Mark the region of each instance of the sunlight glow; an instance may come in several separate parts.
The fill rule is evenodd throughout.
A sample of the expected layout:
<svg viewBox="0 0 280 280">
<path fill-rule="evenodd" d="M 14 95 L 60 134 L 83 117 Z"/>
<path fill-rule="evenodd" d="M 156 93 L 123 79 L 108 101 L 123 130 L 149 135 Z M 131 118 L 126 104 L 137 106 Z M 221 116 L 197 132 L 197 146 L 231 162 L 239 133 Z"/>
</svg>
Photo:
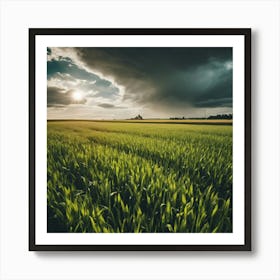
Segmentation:
<svg viewBox="0 0 280 280">
<path fill-rule="evenodd" d="M 72 96 L 72 98 L 76 101 L 81 101 L 82 99 L 83 98 L 81 93 L 79 92 L 74 92 Z"/>
</svg>

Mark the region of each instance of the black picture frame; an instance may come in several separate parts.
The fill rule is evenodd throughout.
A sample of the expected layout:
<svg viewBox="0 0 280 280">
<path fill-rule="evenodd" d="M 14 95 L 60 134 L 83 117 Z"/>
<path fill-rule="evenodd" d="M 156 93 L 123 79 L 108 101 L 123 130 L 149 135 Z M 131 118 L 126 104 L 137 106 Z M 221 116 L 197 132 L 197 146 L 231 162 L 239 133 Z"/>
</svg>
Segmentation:
<svg viewBox="0 0 280 280">
<path fill-rule="evenodd" d="M 183 29 L 67 29 L 31 28 L 29 31 L 29 250 L 32 251 L 251 251 L 251 155 L 251 28 L 223 28 L 209 29 L 205 28 Z M 200 244 L 192 245 L 171 245 L 167 244 L 159 245 L 79 245 L 75 244 L 67 245 L 41 245 L 36 244 L 35 203 L 35 195 L 36 191 L 35 178 L 35 171 L 36 167 L 35 152 L 36 143 L 35 138 L 36 133 L 35 128 L 36 121 L 35 108 L 36 95 L 35 86 L 36 64 L 35 54 L 36 48 L 36 37 L 42 35 L 117 35 L 148 35 L 152 36 L 163 35 L 178 35 L 182 36 L 191 35 L 216 35 L 220 36 L 227 35 L 231 35 L 244 36 L 244 52 L 245 56 L 244 63 L 245 109 L 245 131 L 244 133 L 245 137 L 244 142 L 245 152 L 244 157 L 245 175 L 244 182 L 245 186 L 244 203 L 245 214 L 244 219 L 245 223 L 244 228 L 244 244 L 240 245 L 204 245 Z"/>
</svg>

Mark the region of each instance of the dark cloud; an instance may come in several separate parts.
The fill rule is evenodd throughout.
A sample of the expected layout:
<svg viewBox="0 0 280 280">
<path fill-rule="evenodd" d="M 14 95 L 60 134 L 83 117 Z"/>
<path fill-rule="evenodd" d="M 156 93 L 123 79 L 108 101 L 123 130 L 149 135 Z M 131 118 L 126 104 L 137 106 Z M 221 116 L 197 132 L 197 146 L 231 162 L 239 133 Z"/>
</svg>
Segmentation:
<svg viewBox="0 0 280 280">
<path fill-rule="evenodd" d="M 114 108 L 115 106 L 115 105 L 107 103 L 102 103 L 97 105 L 100 107 L 105 108 Z"/>
<path fill-rule="evenodd" d="M 117 106 L 113 104 L 107 103 L 100 103 L 102 104 L 98 104 L 97 106 L 108 109 L 125 109 L 128 107 Z"/>
<path fill-rule="evenodd" d="M 83 99 L 78 101 L 73 99 L 73 90 L 67 90 L 56 87 L 48 87 L 47 90 L 47 106 L 50 107 L 61 107 L 72 104 L 84 104 L 86 101 L 86 99 Z"/>
<path fill-rule="evenodd" d="M 232 48 L 200 48 L 195 48 L 77 48 L 76 51 L 82 62 L 93 71 L 100 72 L 106 77 L 112 77 L 117 84 L 125 87 L 125 92 L 124 99 L 133 101 L 140 104 L 152 107 L 184 107 L 188 106 L 193 107 L 232 107 Z M 99 92 L 103 92 L 101 88 Z"/>
</svg>

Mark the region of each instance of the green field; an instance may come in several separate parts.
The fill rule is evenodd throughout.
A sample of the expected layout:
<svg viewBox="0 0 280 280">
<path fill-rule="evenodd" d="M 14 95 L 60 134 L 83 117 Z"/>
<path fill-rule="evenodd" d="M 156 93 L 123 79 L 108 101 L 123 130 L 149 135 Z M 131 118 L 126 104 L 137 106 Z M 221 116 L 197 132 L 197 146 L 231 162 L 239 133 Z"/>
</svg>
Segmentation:
<svg viewBox="0 0 280 280">
<path fill-rule="evenodd" d="M 95 232 L 99 233 L 122 232 L 181 232 L 185 233 L 196 232 L 232 232 L 232 124 L 223 125 L 163 123 L 157 122 L 144 123 L 138 122 L 48 121 L 47 158 L 47 182 L 48 232 Z"/>
</svg>

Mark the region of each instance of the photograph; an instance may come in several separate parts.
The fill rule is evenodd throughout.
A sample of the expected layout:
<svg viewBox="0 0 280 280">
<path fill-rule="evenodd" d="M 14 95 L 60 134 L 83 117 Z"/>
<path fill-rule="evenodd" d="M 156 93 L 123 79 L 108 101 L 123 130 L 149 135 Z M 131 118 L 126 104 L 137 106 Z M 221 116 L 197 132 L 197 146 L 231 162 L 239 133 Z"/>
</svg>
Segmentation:
<svg viewBox="0 0 280 280">
<path fill-rule="evenodd" d="M 232 232 L 232 48 L 63 48 L 47 47 L 47 104 L 48 108 L 47 141 L 47 166 L 48 232 L 136 232 Z"/>
<path fill-rule="evenodd" d="M 34 119 L 40 116 L 36 124 L 35 143 L 37 153 L 34 162 L 41 161 L 37 168 L 46 165 L 39 171 L 43 176 L 36 177 L 36 204 L 35 199 L 35 182 L 30 194 L 35 202 L 31 210 L 34 220 L 31 228 L 34 233 L 31 238 L 35 239 L 35 231 L 43 229 L 43 234 L 52 238 L 43 245 L 52 245 L 67 237 L 61 245 L 76 245 L 75 240 L 85 238 L 81 245 L 106 245 L 106 238 L 112 236 L 118 245 L 169 245 L 170 240 L 180 236 L 178 245 L 209 245 L 200 241 L 208 236 L 210 245 L 237 245 L 236 249 L 246 249 L 244 222 L 246 217 L 244 201 L 245 183 L 244 158 L 236 158 L 244 155 L 244 122 L 244 101 L 245 97 L 244 88 L 244 35 L 242 36 L 240 61 L 234 44 L 196 43 L 192 36 L 183 36 L 191 39 L 174 44 L 160 43 L 155 35 L 152 42 L 131 44 L 127 35 L 123 44 L 106 43 L 93 43 L 96 36 L 83 36 L 80 41 L 74 33 L 70 43 L 61 36 L 61 41 L 51 36 L 42 43 L 37 40 L 34 68 Z M 225 242 L 237 232 L 244 235 L 231 244 Z M 239 170 L 233 170 L 234 163 L 241 161 Z M 240 100 L 242 107 L 234 108 L 235 100 Z M 234 95 L 233 86 L 244 90 Z M 214 243 L 221 235 L 225 236 L 225 241 Z M 242 80 L 237 80 L 236 72 L 243 73 Z M 190 244 L 181 240 L 189 235 Z M 145 38 L 135 35 L 137 39 L 145 42 Z M 158 237 L 161 243 L 150 243 Z M 210 41 L 212 36 L 201 36 Z M 241 147 L 238 152 L 233 143 Z M 238 192 L 242 194 L 238 197 L 232 195 Z M 130 241 L 122 243 L 126 236 Z M 114 241 L 109 241 L 108 245 L 115 245 Z"/>
</svg>

